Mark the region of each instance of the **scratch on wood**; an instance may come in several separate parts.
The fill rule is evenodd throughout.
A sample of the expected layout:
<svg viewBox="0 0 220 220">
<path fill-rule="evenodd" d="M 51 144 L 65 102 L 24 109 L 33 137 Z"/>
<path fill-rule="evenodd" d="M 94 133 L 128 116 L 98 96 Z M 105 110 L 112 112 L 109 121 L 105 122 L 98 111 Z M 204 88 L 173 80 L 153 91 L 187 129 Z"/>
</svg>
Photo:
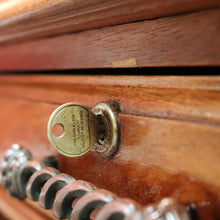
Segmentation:
<svg viewBox="0 0 220 220">
<path fill-rule="evenodd" d="M 129 58 L 124 60 L 116 61 L 112 62 L 112 68 L 116 68 L 131 67 L 137 67 L 137 62 L 135 57 L 131 58 Z"/>
</svg>

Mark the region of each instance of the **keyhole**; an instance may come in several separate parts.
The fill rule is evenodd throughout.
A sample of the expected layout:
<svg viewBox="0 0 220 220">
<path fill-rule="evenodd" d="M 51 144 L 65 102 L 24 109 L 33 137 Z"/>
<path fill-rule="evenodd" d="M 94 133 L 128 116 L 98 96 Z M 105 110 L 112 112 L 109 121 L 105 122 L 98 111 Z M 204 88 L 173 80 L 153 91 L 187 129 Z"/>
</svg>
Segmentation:
<svg viewBox="0 0 220 220">
<path fill-rule="evenodd" d="M 54 136 L 59 137 L 61 137 L 64 133 L 64 126 L 61 124 L 58 123 L 54 125 L 52 131 L 54 135 Z"/>
</svg>

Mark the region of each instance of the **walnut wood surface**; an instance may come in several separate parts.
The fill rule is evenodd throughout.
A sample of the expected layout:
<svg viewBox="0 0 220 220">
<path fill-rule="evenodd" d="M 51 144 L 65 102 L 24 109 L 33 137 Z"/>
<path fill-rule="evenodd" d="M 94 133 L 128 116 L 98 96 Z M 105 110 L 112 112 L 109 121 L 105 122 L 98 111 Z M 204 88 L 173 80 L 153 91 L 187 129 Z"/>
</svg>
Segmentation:
<svg viewBox="0 0 220 220">
<path fill-rule="evenodd" d="M 174 121 L 121 114 L 122 136 L 122 140 L 118 154 L 112 160 L 103 160 L 93 150 L 83 157 L 77 158 L 68 158 L 58 155 L 61 166 L 61 171 L 72 175 L 76 178 L 90 181 L 99 187 L 110 190 L 123 197 L 129 197 L 143 204 L 147 204 L 158 200 L 165 196 L 173 196 L 177 198 L 185 204 L 193 202 L 197 205 L 201 219 L 217 219 L 214 217 L 219 216 L 219 197 L 220 193 L 219 160 L 220 153 L 218 149 L 220 131 L 219 127 L 215 127 L 207 125 L 202 125 L 186 122 Z M 48 142 L 46 135 L 46 128 L 49 114 L 58 106 L 44 103 L 36 103 L 19 100 L 1 98 L 1 102 L 2 110 L 0 114 L 1 124 L 4 128 L 0 135 L 1 154 L 14 142 L 22 144 L 32 151 L 34 156 L 41 159 L 55 154 Z"/>
<path fill-rule="evenodd" d="M 0 118 L 2 129 L 0 135 L 0 156 L 13 143 L 19 143 L 30 149 L 34 156 L 40 159 L 57 154 L 51 147 L 46 137 L 47 123 L 48 119 L 53 110 L 60 104 L 67 101 L 75 101 L 92 106 L 98 101 L 103 101 L 115 99 L 121 103 L 122 111 L 120 115 L 122 132 L 122 137 L 119 152 L 112 160 L 104 160 L 93 151 L 80 158 L 68 158 L 58 155 L 61 166 L 61 171 L 69 174 L 78 179 L 90 181 L 99 187 L 107 189 L 123 197 L 129 197 L 143 204 L 157 201 L 166 196 L 173 196 L 186 205 L 193 201 L 197 206 L 201 220 L 212 220 L 220 218 L 220 168 L 219 164 L 220 152 L 219 144 L 220 140 L 220 125 L 210 112 L 216 110 L 216 115 L 220 115 L 220 108 L 219 77 L 136 77 L 77 76 L 1 76 L 0 91 L 0 101 L 1 105 Z M 167 118 L 169 111 L 156 117 L 144 113 L 148 105 L 160 112 L 168 103 L 171 107 L 173 113 L 178 112 L 181 104 L 186 109 L 193 106 L 194 110 L 203 111 L 213 119 L 211 120 L 196 119 L 197 113 L 182 120 L 180 116 L 185 112 L 179 111 L 179 118 Z M 152 103 L 153 96 L 160 97 Z M 136 108 L 128 111 L 132 106 Z M 179 99 L 179 95 L 185 93 Z"/>
<path fill-rule="evenodd" d="M 16 220 L 14 219 L 21 220 L 55 220 L 56 218 L 51 215 L 48 211 L 41 209 L 40 210 L 34 207 L 37 207 L 32 203 L 31 205 L 30 202 L 22 202 L 16 199 L 11 197 L 6 191 L 4 188 L 0 187 L 0 219 L 3 220 Z M 37 209 L 38 211 L 35 210 Z"/>
<path fill-rule="evenodd" d="M 162 77 L 154 76 L 150 77 L 146 76 L 52 76 L 46 75 L 42 76 L 32 75 L 17 76 L 9 75 L 0 76 L 0 92 L 1 94 L 24 98 L 30 100 L 41 101 L 59 104 L 66 102 L 80 102 L 91 107 L 96 103 L 106 100 L 118 100 L 124 113 L 128 114 L 172 119 L 181 120 L 194 121 L 198 123 L 209 123 L 215 125 L 220 125 L 220 105 L 219 101 L 220 97 L 220 77 L 184 77 L 166 76 Z"/>
<path fill-rule="evenodd" d="M 133 66 L 142 67 L 183 66 L 203 66 L 220 65 L 220 46 L 219 42 L 220 36 L 220 29 L 219 25 L 220 15 L 220 10 L 215 10 L 194 13 L 187 15 L 177 16 L 121 25 L 67 35 L 15 45 L 0 48 L 0 70 L 25 70 L 64 69 L 112 67 L 129 67 Z"/>
<path fill-rule="evenodd" d="M 88 0 L 48 0 L 12 0 L 10 1 L 6 1 L 0 4 L 0 42 L 16 42 L 21 40 L 34 39 L 41 37 L 49 36 L 80 31 L 88 29 L 107 26 L 141 20 L 182 13 L 217 7 L 220 5 L 219 0 L 165 0 L 152 0 L 148 1 L 142 0 Z"/>
</svg>

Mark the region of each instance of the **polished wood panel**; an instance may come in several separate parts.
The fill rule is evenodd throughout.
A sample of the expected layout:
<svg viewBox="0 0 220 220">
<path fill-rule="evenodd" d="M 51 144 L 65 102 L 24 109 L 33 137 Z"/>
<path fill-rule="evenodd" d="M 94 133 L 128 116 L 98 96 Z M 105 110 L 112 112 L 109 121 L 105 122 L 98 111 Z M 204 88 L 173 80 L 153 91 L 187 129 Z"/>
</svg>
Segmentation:
<svg viewBox="0 0 220 220">
<path fill-rule="evenodd" d="M 17 198 L 12 198 L 6 191 L 4 188 L 0 187 L 0 219 L 3 220 L 16 220 L 14 219 L 23 220 L 51 220 L 55 220 L 56 218 L 52 216 L 49 212 L 40 208 L 36 208 L 37 203 L 35 202 L 22 202 L 16 199 Z M 37 209 L 38 211 L 35 210 Z"/>
<path fill-rule="evenodd" d="M 165 0 L 152 0 L 148 1 L 142 0 L 100 0 L 74 0 L 76 1 L 68 0 L 15 0 L 11 1 L 6 1 L 0 4 L 0 42 L 16 42 L 21 40 L 34 39 L 42 37 L 74 32 L 94 28 L 107 26 L 141 20 L 171 15 L 217 7 L 220 5 L 219 0 Z"/>
<path fill-rule="evenodd" d="M 41 99 L 31 101 L 31 97 L 27 100 L 18 98 L 19 94 L 15 94 L 7 97 L 1 92 L 1 96 L 0 100 L 1 106 L 0 118 L 2 129 L 0 135 L 0 156 L 13 143 L 18 143 L 30 149 L 35 157 L 42 159 L 48 156 L 57 155 L 61 166 L 61 171 L 69 174 L 78 179 L 90 181 L 99 187 L 110 190 L 123 197 L 129 197 L 143 204 L 147 204 L 159 200 L 165 196 L 172 196 L 178 198 L 178 200 L 185 204 L 193 202 L 197 205 L 200 216 L 202 220 L 214 220 L 220 217 L 220 206 L 219 202 L 220 192 L 220 169 L 219 164 L 220 152 L 219 147 L 220 127 L 211 123 L 207 124 L 204 122 L 197 123 L 193 122 L 124 114 L 123 108 L 120 115 L 122 131 L 122 137 L 119 151 L 113 159 L 109 160 L 104 160 L 93 151 L 80 158 L 67 158 L 56 153 L 51 147 L 46 137 L 47 123 L 49 117 L 52 112 L 58 105 L 43 101 L 43 96 L 46 96 L 48 90 L 41 93 Z M 53 89 L 53 95 L 63 101 L 59 96 L 58 87 L 62 92 L 63 86 L 57 84 Z M 29 88 L 29 94 L 37 88 L 33 83 Z M 193 83 L 188 85 L 188 87 L 194 87 L 195 91 L 195 78 Z M 212 80 L 211 79 L 206 85 L 211 88 Z M 202 83 L 204 79 L 200 79 L 198 85 L 202 87 Z M 208 91 L 203 88 L 197 92 Z M 184 76 L 182 86 L 187 87 L 184 82 Z M 124 80 L 125 84 L 129 84 L 129 81 Z M 156 84 L 157 79 L 151 79 Z M 47 83 L 42 83 L 45 88 Z M 160 106 L 160 100 L 156 103 Z M 69 87 L 75 87 L 70 84 Z M 81 101 L 85 103 L 85 99 Z"/>
<path fill-rule="evenodd" d="M 0 70 L 34 70 L 55 69 L 90 68 L 131 66 L 144 67 L 181 66 L 203 66 L 220 65 L 219 41 L 220 37 L 220 30 L 219 26 L 220 14 L 220 10 L 212 10 L 210 11 L 200 12 L 187 15 L 151 20 L 87 31 L 69 35 L 60 36 L 53 38 L 41 40 L 0 48 Z"/>
<path fill-rule="evenodd" d="M 21 97 L 30 100 L 41 101 L 59 104 L 66 102 L 80 102 L 91 107 L 96 103 L 107 100 L 115 100 L 120 103 L 123 113 L 128 114 L 180 120 L 193 121 L 199 123 L 206 123 L 216 125 L 220 125 L 220 77 L 183 77 L 167 76 L 163 77 L 153 76 L 152 77 L 146 76 L 63 76 L 29 75 L 21 76 L 6 75 L 0 77 L 0 93 L 9 96 Z"/>
</svg>

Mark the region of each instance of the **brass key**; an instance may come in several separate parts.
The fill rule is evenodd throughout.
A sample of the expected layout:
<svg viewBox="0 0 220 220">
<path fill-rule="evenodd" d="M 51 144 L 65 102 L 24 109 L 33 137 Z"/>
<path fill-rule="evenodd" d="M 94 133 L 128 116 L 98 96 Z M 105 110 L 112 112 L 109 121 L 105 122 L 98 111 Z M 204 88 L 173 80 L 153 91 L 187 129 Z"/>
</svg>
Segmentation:
<svg viewBox="0 0 220 220">
<path fill-rule="evenodd" d="M 71 157 L 75 157 L 83 155 L 89 151 L 93 146 L 96 151 L 104 157 L 109 158 L 113 156 L 117 151 L 120 139 L 120 131 L 118 114 L 119 110 L 119 105 L 115 102 L 110 102 L 106 103 L 104 102 L 98 104 L 91 110 L 85 106 L 81 104 L 77 103 L 67 103 L 60 106 L 53 112 L 49 120 L 48 125 L 48 136 L 49 140 L 54 148 L 60 153 L 67 156 Z M 54 128 L 59 125 L 62 130 L 60 135 L 55 135 Z"/>
</svg>

